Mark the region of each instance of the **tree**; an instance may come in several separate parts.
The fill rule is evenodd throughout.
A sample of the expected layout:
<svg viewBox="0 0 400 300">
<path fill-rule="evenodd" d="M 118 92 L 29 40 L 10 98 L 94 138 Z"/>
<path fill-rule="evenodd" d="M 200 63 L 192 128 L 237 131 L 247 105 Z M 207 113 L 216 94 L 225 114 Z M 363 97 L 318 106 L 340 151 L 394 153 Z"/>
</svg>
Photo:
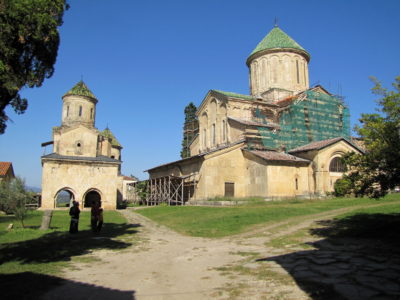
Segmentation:
<svg viewBox="0 0 400 300">
<path fill-rule="evenodd" d="M 146 181 L 140 181 L 136 183 L 135 190 L 142 203 L 147 199 L 148 193 L 148 180 L 144 180 Z"/>
<path fill-rule="evenodd" d="M 31 198 L 30 192 L 26 190 L 24 180 L 18 177 L 8 180 L 4 180 L 0 182 L 0 209 L 6 213 L 14 213 L 15 217 L 21 222 L 22 227 L 24 227 L 24 220 L 27 214 L 27 210 L 25 205 Z"/>
<path fill-rule="evenodd" d="M 6 127 L 6 123 L 9 118 L 5 112 L 5 108 L 10 105 L 18 115 L 24 113 L 28 105 L 27 99 L 21 97 L 20 90 L 24 87 L 40 87 L 45 78 L 50 78 L 53 74 L 60 40 L 59 36 L 58 27 L 62 25 L 62 21 L 64 12 L 69 7 L 65 0 L 0 0 L 0 113 L 0 134 L 4 133 Z"/>
<path fill-rule="evenodd" d="M 371 114 L 362 114 L 360 121 L 361 126 L 356 126 L 355 130 L 363 140 L 366 151 L 364 155 L 352 153 L 348 154 L 344 157 L 345 163 L 350 167 L 350 171 L 344 178 L 344 180 L 350 180 L 350 191 L 357 196 L 365 195 L 376 198 L 383 196 L 391 189 L 400 184 L 400 82 L 400 76 L 398 76 L 393 84 L 393 90 L 389 90 L 383 87 L 379 81 L 375 78 L 371 78 L 375 85 L 372 92 L 380 97 L 377 101 L 378 106 L 377 113 Z"/>
<path fill-rule="evenodd" d="M 198 133 L 198 120 L 196 114 L 197 109 L 195 105 L 191 102 L 185 107 L 184 111 L 185 115 L 185 120 L 183 130 L 183 138 L 182 143 L 181 158 L 185 158 L 190 156 L 190 144 Z"/>
</svg>

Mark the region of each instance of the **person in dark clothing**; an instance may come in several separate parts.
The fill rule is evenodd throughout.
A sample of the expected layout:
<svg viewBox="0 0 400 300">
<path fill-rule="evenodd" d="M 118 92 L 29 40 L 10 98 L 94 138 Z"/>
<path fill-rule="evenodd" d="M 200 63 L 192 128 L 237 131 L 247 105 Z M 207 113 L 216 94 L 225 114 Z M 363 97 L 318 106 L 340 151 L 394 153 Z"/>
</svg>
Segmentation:
<svg viewBox="0 0 400 300">
<path fill-rule="evenodd" d="M 78 232 L 79 214 L 80 216 L 79 202 L 75 201 L 73 201 L 73 205 L 70 209 L 69 214 L 71 217 L 70 227 L 69 231 L 72 235 L 72 233 L 76 233 Z"/>
<path fill-rule="evenodd" d="M 99 209 L 98 220 L 97 228 L 97 232 L 100 232 L 103 224 L 103 208 L 100 207 Z"/>
<path fill-rule="evenodd" d="M 91 214 L 91 224 L 92 232 L 97 232 L 98 222 L 99 220 L 100 206 L 98 202 L 94 202 L 92 203 Z"/>
</svg>

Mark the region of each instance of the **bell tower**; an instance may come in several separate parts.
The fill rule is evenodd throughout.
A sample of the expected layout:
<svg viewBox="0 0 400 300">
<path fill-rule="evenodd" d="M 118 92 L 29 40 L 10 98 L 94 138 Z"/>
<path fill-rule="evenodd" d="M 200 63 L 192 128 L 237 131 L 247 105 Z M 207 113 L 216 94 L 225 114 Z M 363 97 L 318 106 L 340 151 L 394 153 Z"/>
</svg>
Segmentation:
<svg viewBox="0 0 400 300">
<path fill-rule="evenodd" d="M 63 101 L 62 114 L 62 126 L 65 127 L 65 126 L 69 127 L 81 124 L 85 126 L 91 128 L 95 128 L 96 105 L 98 101 L 97 99 L 82 80 L 81 80 L 70 90 L 62 97 Z"/>
<path fill-rule="evenodd" d="M 247 59 L 246 63 L 249 68 L 250 86 L 250 92 L 252 96 L 269 100 L 275 101 L 283 97 L 289 96 L 305 90 L 309 88 L 308 64 L 310 60 L 310 54 L 276 25 L 256 47 Z"/>
</svg>

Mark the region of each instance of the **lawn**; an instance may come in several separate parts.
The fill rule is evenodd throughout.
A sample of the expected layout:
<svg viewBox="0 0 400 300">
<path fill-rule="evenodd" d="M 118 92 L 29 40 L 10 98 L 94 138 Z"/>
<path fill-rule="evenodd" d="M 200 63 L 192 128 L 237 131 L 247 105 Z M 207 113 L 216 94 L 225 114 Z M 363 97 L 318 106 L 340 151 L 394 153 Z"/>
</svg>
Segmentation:
<svg viewBox="0 0 400 300">
<path fill-rule="evenodd" d="M 379 200 L 364 198 L 336 198 L 320 200 L 301 200 L 283 201 L 265 202 L 249 201 L 249 204 L 233 207 L 207 207 L 173 206 L 174 207 L 162 206 L 152 207 L 136 211 L 147 217 L 176 231 L 186 235 L 202 237 L 222 237 L 236 234 L 250 229 L 254 226 L 260 224 L 266 224 L 284 220 L 288 218 L 293 217 L 314 214 L 335 209 L 355 206 L 384 205 L 388 203 L 393 203 L 398 211 L 400 211 L 400 194 L 391 194 Z"/>
<path fill-rule="evenodd" d="M 51 288 L 68 281 L 59 276 L 65 268 L 71 266 L 71 262 L 88 262 L 96 263 L 96 258 L 89 256 L 91 252 L 98 249 L 118 250 L 127 248 L 136 241 L 136 225 L 128 224 L 123 216 L 116 211 L 104 211 L 104 218 L 105 223 L 101 232 L 95 234 L 90 231 L 90 212 L 82 212 L 79 225 L 79 233 L 72 235 L 68 232 L 70 219 L 67 209 L 63 211 L 54 211 L 49 230 L 39 230 L 43 213 L 39 211 L 31 211 L 25 221 L 25 228 L 21 227 L 20 223 L 15 220 L 13 216 L 0 215 L 0 287 L 3 299 L 38 299 Z M 9 223 L 15 224 L 12 230 L 7 230 Z"/>
<path fill-rule="evenodd" d="M 67 211 L 56 211 L 54 212 L 49 230 L 39 230 L 42 214 L 41 210 L 30 212 L 25 222 L 25 228 L 21 228 L 21 225 L 11 216 L 0 215 L 0 274 L 27 272 L 33 272 L 43 274 L 58 274 L 64 267 L 68 266 L 69 262 L 77 257 L 91 252 L 96 249 L 122 249 L 131 245 L 125 237 L 136 232 L 133 225 L 127 224 L 125 218 L 115 211 L 106 211 L 104 215 L 105 223 L 102 232 L 97 234 L 93 234 L 90 229 L 90 212 L 82 212 L 79 225 L 79 233 L 72 235 L 68 233 L 70 218 Z M 14 223 L 14 228 L 8 232 L 7 227 L 9 223 Z"/>
</svg>

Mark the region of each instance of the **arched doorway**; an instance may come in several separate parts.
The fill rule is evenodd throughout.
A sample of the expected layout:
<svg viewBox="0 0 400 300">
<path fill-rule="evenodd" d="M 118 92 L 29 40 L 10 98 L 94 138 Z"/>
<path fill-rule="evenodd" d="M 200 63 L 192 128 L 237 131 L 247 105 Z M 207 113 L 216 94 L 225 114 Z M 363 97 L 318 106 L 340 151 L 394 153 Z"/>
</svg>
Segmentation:
<svg viewBox="0 0 400 300">
<path fill-rule="evenodd" d="M 95 190 L 91 190 L 87 192 L 84 198 L 84 206 L 85 208 L 92 207 L 93 203 L 98 203 L 100 207 L 101 205 L 101 196 L 99 192 Z"/>
<path fill-rule="evenodd" d="M 58 207 L 70 207 L 72 206 L 72 202 L 75 200 L 75 196 L 73 191 L 69 188 L 63 188 L 56 193 L 54 201 L 55 204 L 53 205 L 57 208 Z"/>
</svg>

